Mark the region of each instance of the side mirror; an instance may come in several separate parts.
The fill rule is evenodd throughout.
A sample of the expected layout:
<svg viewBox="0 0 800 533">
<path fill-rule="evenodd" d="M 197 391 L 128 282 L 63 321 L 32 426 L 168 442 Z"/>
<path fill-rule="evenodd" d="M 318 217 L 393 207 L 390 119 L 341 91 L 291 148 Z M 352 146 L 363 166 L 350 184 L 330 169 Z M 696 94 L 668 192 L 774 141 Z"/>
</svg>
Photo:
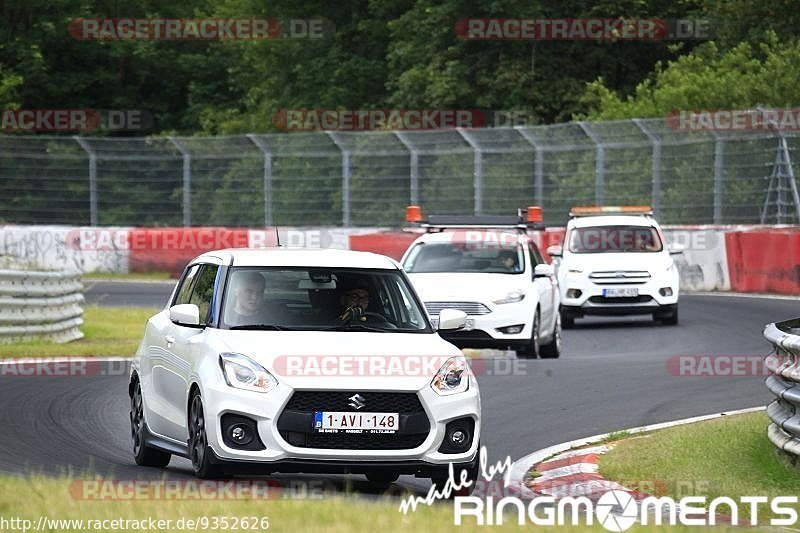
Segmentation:
<svg viewBox="0 0 800 533">
<path fill-rule="evenodd" d="M 555 270 L 553 266 L 549 264 L 537 264 L 534 269 L 534 278 L 551 277 L 555 274 Z"/>
<path fill-rule="evenodd" d="M 169 310 L 169 316 L 171 321 L 179 325 L 188 326 L 199 326 L 200 324 L 199 309 L 197 305 L 193 304 L 180 304 L 171 307 Z"/>
<path fill-rule="evenodd" d="M 670 255 L 676 255 L 683 254 L 686 248 L 682 245 L 678 244 L 673 244 L 668 246 L 668 248 Z"/>
<path fill-rule="evenodd" d="M 553 245 L 547 248 L 547 254 L 551 256 L 552 257 L 562 257 L 563 253 L 563 249 L 561 245 Z"/>
<path fill-rule="evenodd" d="M 462 311 L 454 309 L 442 309 L 438 316 L 438 330 L 456 330 L 465 326 L 467 318 L 467 314 Z"/>
</svg>

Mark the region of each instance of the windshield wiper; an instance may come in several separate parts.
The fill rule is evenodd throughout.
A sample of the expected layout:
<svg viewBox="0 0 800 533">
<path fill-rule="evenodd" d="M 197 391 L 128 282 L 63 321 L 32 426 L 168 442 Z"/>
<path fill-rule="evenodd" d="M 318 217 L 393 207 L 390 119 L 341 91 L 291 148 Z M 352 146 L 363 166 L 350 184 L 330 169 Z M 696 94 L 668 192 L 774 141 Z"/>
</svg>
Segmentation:
<svg viewBox="0 0 800 533">
<path fill-rule="evenodd" d="M 348 331 L 355 328 L 360 328 L 367 331 L 376 332 L 395 332 L 398 330 L 391 329 L 381 328 L 357 322 L 348 322 L 348 323 L 335 326 L 322 328 L 320 331 Z"/>
<path fill-rule="evenodd" d="M 242 325 L 232 326 L 228 329 L 233 330 L 261 330 L 284 331 L 297 331 L 296 329 L 291 327 L 272 324 L 249 324 L 247 325 Z"/>
</svg>

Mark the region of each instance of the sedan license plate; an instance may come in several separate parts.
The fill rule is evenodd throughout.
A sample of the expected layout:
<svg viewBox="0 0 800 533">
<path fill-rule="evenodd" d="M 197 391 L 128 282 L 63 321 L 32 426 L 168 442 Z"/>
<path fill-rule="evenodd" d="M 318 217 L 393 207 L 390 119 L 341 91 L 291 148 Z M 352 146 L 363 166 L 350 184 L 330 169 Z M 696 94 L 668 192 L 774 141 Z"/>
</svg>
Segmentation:
<svg viewBox="0 0 800 533">
<path fill-rule="evenodd" d="M 608 289 L 603 289 L 603 297 L 634 297 L 638 296 L 638 288 L 612 288 Z"/>
<path fill-rule="evenodd" d="M 343 412 L 322 412 L 314 411 L 314 428 L 316 432 L 329 433 L 347 432 L 356 433 L 393 433 L 399 430 L 399 413 L 385 413 L 365 412 L 361 413 Z"/>
</svg>

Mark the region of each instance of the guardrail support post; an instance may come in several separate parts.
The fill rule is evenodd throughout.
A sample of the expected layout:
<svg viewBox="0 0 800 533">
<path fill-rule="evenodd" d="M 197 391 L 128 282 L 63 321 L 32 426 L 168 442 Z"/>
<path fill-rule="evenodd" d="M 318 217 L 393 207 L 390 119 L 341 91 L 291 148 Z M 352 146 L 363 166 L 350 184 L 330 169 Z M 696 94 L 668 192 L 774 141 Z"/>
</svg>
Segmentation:
<svg viewBox="0 0 800 533">
<path fill-rule="evenodd" d="M 89 156 L 89 198 L 90 226 L 98 226 L 98 202 L 97 179 L 97 155 L 86 140 L 78 136 L 74 136 L 73 138 Z"/>
<path fill-rule="evenodd" d="M 183 226 L 191 226 L 191 154 L 177 138 L 169 136 L 168 138 L 175 146 L 182 155 L 183 159 L 183 196 L 182 200 L 183 204 Z"/>
<path fill-rule="evenodd" d="M 515 128 L 520 134 L 534 149 L 534 203 L 542 207 L 544 203 L 544 187 L 543 164 L 544 151 L 540 144 L 536 141 L 535 137 L 523 126 L 515 126 Z"/>
<path fill-rule="evenodd" d="M 410 190 L 410 205 L 419 205 L 420 201 L 419 192 L 419 156 L 418 152 L 409 139 L 406 133 L 398 131 L 394 132 L 400 142 L 409 150 L 410 156 L 410 180 L 409 184 Z"/>
<path fill-rule="evenodd" d="M 661 161 L 662 157 L 661 144 L 661 140 L 660 136 L 651 130 L 642 119 L 633 119 L 633 121 L 643 132 L 648 138 L 652 144 L 652 197 L 651 202 L 653 211 L 656 218 L 660 220 L 661 214 L 660 204 L 661 184 Z"/>
<path fill-rule="evenodd" d="M 482 151 L 474 137 L 471 133 L 467 132 L 460 128 L 456 129 L 464 140 L 470 145 L 474 152 L 474 163 L 473 167 L 474 187 L 474 215 L 479 215 L 483 214 L 483 155 Z"/>
<path fill-rule="evenodd" d="M 595 166 L 595 203 L 599 206 L 604 206 L 604 190 L 605 186 L 604 177 L 604 146 L 598 135 L 594 133 L 586 122 L 578 122 L 578 124 L 584 132 L 596 145 Z"/>
<path fill-rule="evenodd" d="M 714 153 L 714 172 L 713 203 L 713 224 L 722 224 L 723 179 L 725 150 L 724 138 L 719 133 L 712 131 L 711 132 L 715 140 Z"/>
<path fill-rule="evenodd" d="M 273 202 L 272 182 L 273 154 L 263 140 L 256 135 L 251 133 L 246 136 L 264 155 L 263 174 L 264 206 L 264 225 L 268 227 L 273 225 L 273 212 L 272 208 Z"/>
<path fill-rule="evenodd" d="M 325 131 L 332 141 L 339 149 L 342 155 L 342 223 L 345 228 L 351 226 L 351 209 L 350 196 L 351 168 L 350 151 L 346 149 L 337 134 L 331 131 Z"/>
</svg>

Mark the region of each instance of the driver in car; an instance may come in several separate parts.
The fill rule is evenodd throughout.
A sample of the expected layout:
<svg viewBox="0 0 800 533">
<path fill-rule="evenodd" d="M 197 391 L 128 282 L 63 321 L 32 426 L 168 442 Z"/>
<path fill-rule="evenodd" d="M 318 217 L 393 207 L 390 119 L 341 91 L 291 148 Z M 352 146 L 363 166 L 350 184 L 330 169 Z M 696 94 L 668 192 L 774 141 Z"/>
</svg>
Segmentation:
<svg viewBox="0 0 800 533">
<path fill-rule="evenodd" d="M 339 320 L 343 322 L 349 322 L 353 321 L 360 322 L 366 322 L 367 318 L 366 314 L 370 299 L 369 290 L 364 285 L 348 288 L 340 298 L 340 303 L 344 311 L 339 316 Z"/>
<path fill-rule="evenodd" d="M 264 277 L 257 272 L 246 272 L 238 275 L 234 281 L 236 285 L 233 290 L 234 300 L 234 307 L 226 315 L 226 322 L 233 326 L 255 324 L 261 323 L 265 309 L 263 305 L 265 282 Z"/>
</svg>

